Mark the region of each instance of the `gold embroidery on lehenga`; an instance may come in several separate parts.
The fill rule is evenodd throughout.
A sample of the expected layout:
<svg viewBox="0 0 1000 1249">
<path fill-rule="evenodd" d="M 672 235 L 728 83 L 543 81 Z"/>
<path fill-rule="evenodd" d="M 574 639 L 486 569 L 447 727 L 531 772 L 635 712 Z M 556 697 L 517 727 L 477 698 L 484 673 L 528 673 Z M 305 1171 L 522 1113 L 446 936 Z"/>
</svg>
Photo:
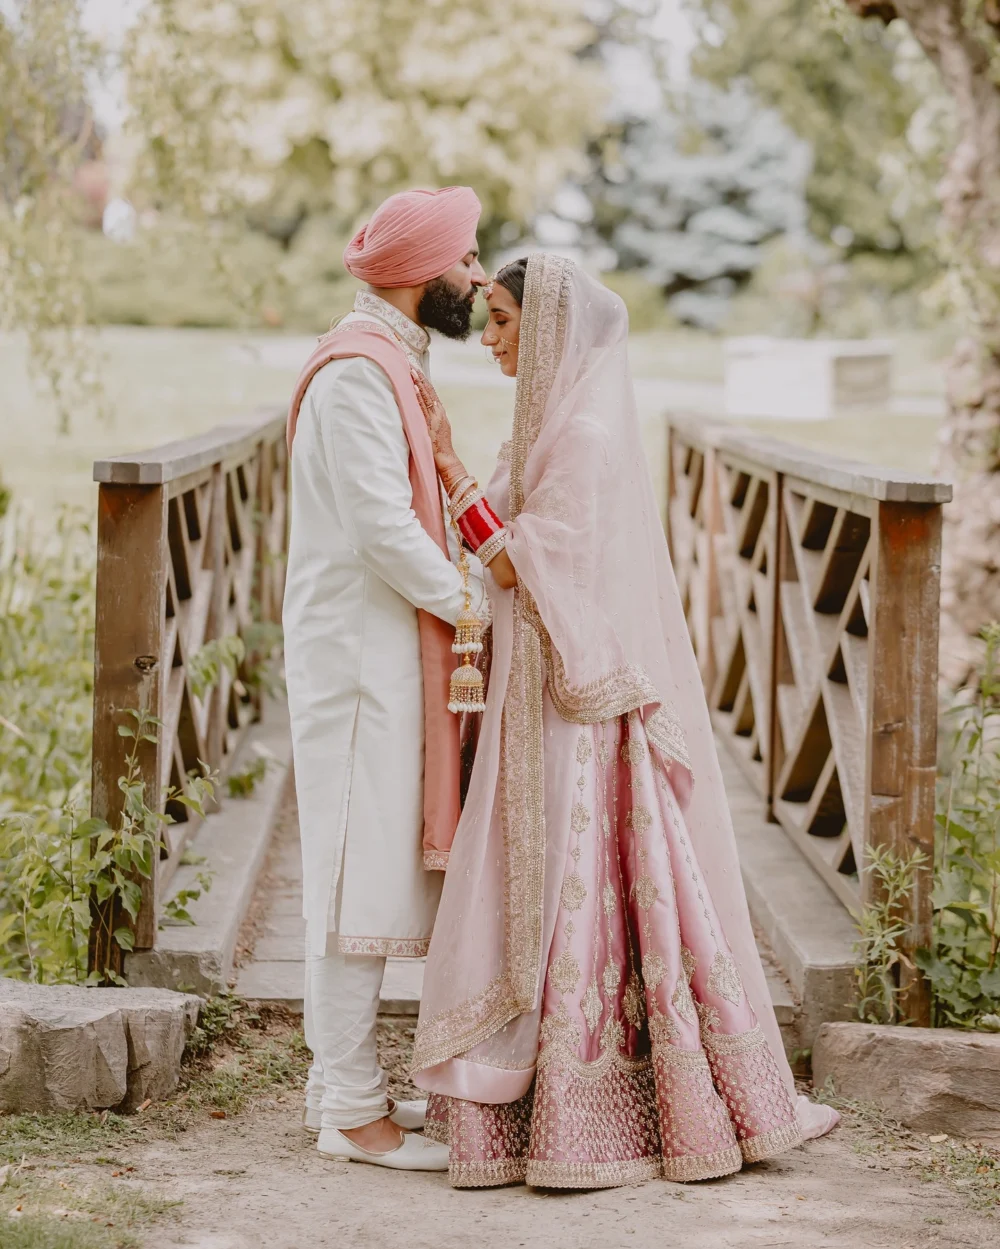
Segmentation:
<svg viewBox="0 0 1000 1249">
<path fill-rule="evenodd" d="M 573 832 L 579 835 L 585 832 L 589 827 L 591 820 L 590 812 L 584 804 L 580 802 L 573 804 L 571 811 L 571 827 Z"/>
<path fill-rule="evenodd" d="M 589 894 L 583 879 L 576 870 L 573 873 L 564 879 L 560 895 L 561 905 L 567 910 L 572 912 L 580 909 Z"/>
<path fill-rule="evenodd" d="M 635 882 L 634 893 L 638 906 L 643 910 L 649 910 L 655 903 L 659 896 L 659 889 L 648 874 L 644 874 Z"/>
<path fill-rule="evenodd" d="M 686 978 L 682 975 L 678 978 L 671 1002 L 680 1018 L 690 1024 L 696 1024 L 697 1016 L 694 998 Z"/>
<path fill-rule="evenodd" d="M 652 1048 L 654 1053 L 661 1047 L 675 1043 L 680 1037 L 680 1031 L 673 1019 L 668 1015 L 661 1012 L 654 996 L 650 1001 L 649 1024 L 649 1034 Z"/>
<path fill-rule="evenodd" d="M 716 1008 L 696 1000 L 695 1004 L 702 1033 L 708 1032 L 721 1027 L 721 1019 L 719 1013 Z"/>
<path fill-rule="evenodd" d="M 667 974 L 666 966 L 661 956 L 655 950 L 647 950 L 642 956 L 642 973 L 643 979 L 649 991 L 654 993 Z"/>
<path fill-rule="evenodd" d="M 739 1005 L 743 997 L 743 987 L 734 959 L 720 950 L 715 953 L 706 984 L 708 990 L 726 999 L 734 1005 Z"/>
<path fill-rule="evenodd" d="M 617 964 L 611 958 L 605 965 L 602 978 L 605 991 L 609 998 L 613 997 L 621 981 L 621 972 Z"/>
<path fill-rule="evenodd" d="M 609 917 L 614 914 L 617 908 L 617 899 L 615 891 L 610 881 L 606 881 L 602 894 L 602 904 L 605 915 Z"/>
<path fill-rule="evenodd" d="M 568 948 L 551 964 L 549 971 L 549 978 L 557 990 L 564 994 L 571 994 L 577 989 L 581 974 L 579 962 Z"/>
<path fill-rule="evenodd" d="M 589 735 L 586 733 L 581 733 L 577 743 L 576 756 L 577 762 L 583 767 L 588 763 L 592 755 L 593 750 Z"/>
<path fill-rule="evenodd" d="M 597 1027 L 603 1012 L 603 1007 L 596 979 L 592 980 L 589 985 L 581 1003 L 581 1009 L 587 1023 L 588 1030 L 592 1035 Z"/>
<path fill-rule="evenodd" d="M 646 1015 L 644 994 L 638 976 L 633 968 L 623 997 L 622 1008 L 624 1013 L 630 1024 L 637 1029 L 641 1027 Z"/>
<path fill-rule="evenodd" d="M 693 979 L 697 966 L 697 959 L 693 952 L 683 944 L 681 947 L 681 960 L 685 975 L 689 983 Z"/>
</svg>

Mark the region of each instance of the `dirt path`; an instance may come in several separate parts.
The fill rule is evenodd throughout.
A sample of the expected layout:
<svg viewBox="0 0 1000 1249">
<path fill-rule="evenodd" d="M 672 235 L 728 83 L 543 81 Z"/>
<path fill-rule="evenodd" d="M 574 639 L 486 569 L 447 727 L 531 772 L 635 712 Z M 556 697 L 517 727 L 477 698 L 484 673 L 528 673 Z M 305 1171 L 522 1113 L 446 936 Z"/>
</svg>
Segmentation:
<svg viewBox="0 0 1000 1249">
<path fill-rule="evenodd" d="M 203 1021 L 215 1036 L 186 1070 L 185 1085 L 171 1101 L 132 1117 L 80 1116 L 0 1118 L 0 1248 L 7 1249 L 467 1249 L 484 1245 L 504 1249 L 771 1249 L 780 1245 L 796 1249 L 986 1249 L 1000 1244 L 1000 1158 L 943 1138 L 918 1137 L 857 1106 L 833 1135 L 730 1178 L 691 1186 L 654 1181 L 639 1187 L 579 1193 L 548 1193 L 524 1189 L 453 1190 L 444 1175 L 405 1174 L 321 1159 L 299 1123 L 307 1054 L 295 1018 L 270 1009 L 222 1003 Z M 380 1056 L 396 1095 L 414 1095 L 405 1078 L 412 1041 L 413 1020 L 383 1020 L 380 1026 Z"/>
<path fill-rule="evenodd" d="M 204 1121 L 184 1134 L 183 1142 L 152 1144 L 137 1157 L 137 1173 L 161 1195 L 184 1201 L 175 1223 L 143 1240 L 148 1249 L 259 1249 L 356 1246 L 366 1249 L 465 1249 L 484 1242 L 505 1249 L 588 1249 L 680 1245 L 688 1249 L 726 1249 L 730 1246 L 793 1246 L 797 1249 L 915 1249 L 919 1246 L 977 1247 L 1000 1243 L 1000 1224 L 970 1210 L 965 1199 L 940 1182 L 921 1180 L 912 1151 L 885 1148 L 869 1154 L 874 1144 L 865 1128 L 850 1123 L 834 1136 L 726 1180 L 689 1186 L 654 1181 L 638 1188 L 574 1194 L 545 1194 L 518 1188 L 477 1191 L 453 1191 L 444 1176 L 402 1175 L 367 1166 L 323 1162 L 297 1127 L 297 1106 L 282 1106 L 244 1121 Z"/>
</svg>

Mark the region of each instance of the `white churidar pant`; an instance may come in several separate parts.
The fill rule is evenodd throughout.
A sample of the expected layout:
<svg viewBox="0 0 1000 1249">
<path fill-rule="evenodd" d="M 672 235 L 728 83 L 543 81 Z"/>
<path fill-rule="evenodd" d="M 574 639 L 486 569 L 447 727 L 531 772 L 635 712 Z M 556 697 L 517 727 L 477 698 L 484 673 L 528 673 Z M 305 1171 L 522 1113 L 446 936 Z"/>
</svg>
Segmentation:
<svg viewBox="0 0 1000 1249">
<path fill-rule="evenodd" d="M 314 1057 L 306 1089 L 306 1106 L 322 1110 L 324 1128 L 355 1129 L 387 1115 L 387 1077 L 378 1065 L 375 1026 L 386 961 L 383 957 L 331 954 L 324 957 L 311 957 L 306 960 L 304 1020 L 306 1042 Z"/>
</svg>

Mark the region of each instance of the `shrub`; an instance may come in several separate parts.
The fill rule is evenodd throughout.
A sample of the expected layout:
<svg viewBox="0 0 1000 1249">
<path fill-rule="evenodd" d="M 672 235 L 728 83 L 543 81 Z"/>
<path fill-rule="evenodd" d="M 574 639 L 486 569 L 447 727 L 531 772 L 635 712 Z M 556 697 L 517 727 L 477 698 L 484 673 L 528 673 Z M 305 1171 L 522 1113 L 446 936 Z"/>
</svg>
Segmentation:
<svg viewBox="0 0 1000 1249">
<path fill-rule="evenodd" d="M 44 981 L 78 979 L 85 971 L 89 903 L 78 885 L 78 865 L 86 846 L 73 840 L 73 831 L 88 813 L 93 679 L 94 549 L 89 521 L 81 514 L 64 510 L 51 532 L 43 536 L 15 504 L 0 523 L 0 863 L 0 973 Z"/>
</svg>

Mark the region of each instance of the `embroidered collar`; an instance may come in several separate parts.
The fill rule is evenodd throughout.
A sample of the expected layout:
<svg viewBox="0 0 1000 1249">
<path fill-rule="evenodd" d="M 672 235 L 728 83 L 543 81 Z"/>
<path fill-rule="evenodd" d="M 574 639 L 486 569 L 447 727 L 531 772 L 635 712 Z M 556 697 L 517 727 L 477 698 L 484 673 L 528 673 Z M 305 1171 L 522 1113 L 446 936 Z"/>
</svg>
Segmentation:
<svg viewBox="0 0 1000 1249">
<path fill-rule="evenodd" d="M 429 334 L 390 303 L 367 291 L 357 292 L 353 311 L 374 317 L 387 325 L 406 347 L 418 357 L 422 356 L 428 351 L 430 344 Z"/>
</svg>

